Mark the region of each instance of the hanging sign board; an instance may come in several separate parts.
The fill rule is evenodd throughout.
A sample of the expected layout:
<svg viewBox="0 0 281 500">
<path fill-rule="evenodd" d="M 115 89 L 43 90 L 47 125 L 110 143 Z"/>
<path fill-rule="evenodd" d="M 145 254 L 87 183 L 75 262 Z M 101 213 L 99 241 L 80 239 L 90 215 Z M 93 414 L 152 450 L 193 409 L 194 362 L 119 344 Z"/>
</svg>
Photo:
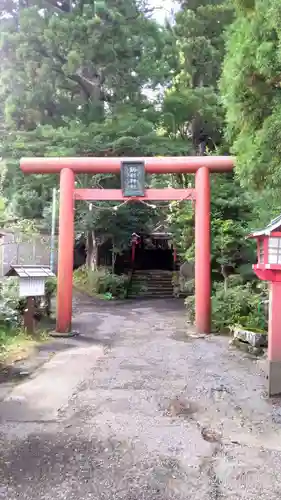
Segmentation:
<svg viewBox="0 0 281 500">
<path fill-rule="evenodd" d="M 122 188 L 123 196 L 128 197 L 141 196 L 145 196 L 145 166 L 144 162 L 138 161 L 122 161 L 121 164 L 121 184 Z"/>
<path fill-rule="evenodd" d="M 20 297 L 27 297 L 44 296 L 45 294 L 45 279 L 43 278 L 36 278 L 30 277 L 32 278 L 20 278 L 19 283 L 19 293 Z"/>
</svg>

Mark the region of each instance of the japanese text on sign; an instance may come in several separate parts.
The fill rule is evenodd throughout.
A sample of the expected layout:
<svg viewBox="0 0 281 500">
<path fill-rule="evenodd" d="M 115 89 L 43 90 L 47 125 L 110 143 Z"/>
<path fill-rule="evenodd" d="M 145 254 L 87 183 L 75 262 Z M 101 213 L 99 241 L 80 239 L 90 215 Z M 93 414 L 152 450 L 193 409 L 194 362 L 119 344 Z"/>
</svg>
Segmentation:
<svg viewBox="0 0 281 500">
<path fill-rule="evenodd" d="M 144 191 L 145 187 L 144 184 L 145 178 L 144 167 L 144 163 L 140 162 L 123 162 L 121 166 L 121 176 L 123 195 L 126 196 L 144 196 Z"/>
</svg>

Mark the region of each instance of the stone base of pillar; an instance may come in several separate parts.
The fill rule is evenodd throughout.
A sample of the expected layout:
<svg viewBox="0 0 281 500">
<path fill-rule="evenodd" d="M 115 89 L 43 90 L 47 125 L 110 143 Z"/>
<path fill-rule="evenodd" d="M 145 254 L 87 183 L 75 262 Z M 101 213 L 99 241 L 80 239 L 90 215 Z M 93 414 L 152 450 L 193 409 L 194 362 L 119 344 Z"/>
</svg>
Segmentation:
<svg viewBox="0 0 281 500">
<path fill-rule="evenodd" d="M 53 331 L 48 333 L 50 337 L 57 338 L 64 338 L 77 337 L 81 334 L 78 333 L 80 332 L 72 331 L 66 333 L 62 333 L 55 331 Z"/>
<path fill-rule="evenodd" d="M 281 395 L 281 361 L 269 361 L 268 366 L 268 393 L 269 397 L 280 395 Z"/>
</svg>

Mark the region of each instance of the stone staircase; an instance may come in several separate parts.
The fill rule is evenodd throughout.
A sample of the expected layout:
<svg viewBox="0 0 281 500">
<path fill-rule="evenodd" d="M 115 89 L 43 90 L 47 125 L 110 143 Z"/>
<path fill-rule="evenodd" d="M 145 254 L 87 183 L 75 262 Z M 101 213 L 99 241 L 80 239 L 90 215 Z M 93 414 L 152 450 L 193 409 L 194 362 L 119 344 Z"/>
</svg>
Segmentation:
<svg viewBox="0 0 281 500">
<path fill-rule="evenodd" d="M 140 297 L 155 298 L 173 298 L 173 283 L 172 285 L 173 271 L 157 270 L 142 270 L 140 271 L 135 271 L 133 274 L 131 285 L 128 296 L 130 298 Z"/>
</svg>

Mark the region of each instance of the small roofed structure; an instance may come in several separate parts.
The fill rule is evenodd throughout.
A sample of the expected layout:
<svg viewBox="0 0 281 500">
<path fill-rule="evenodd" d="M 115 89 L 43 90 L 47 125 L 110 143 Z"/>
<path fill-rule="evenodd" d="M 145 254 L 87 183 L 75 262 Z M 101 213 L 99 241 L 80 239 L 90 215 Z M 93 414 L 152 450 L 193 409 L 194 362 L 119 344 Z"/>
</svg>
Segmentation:
<svg viewBox="0 0 281 500">
<path fill-rule="evenodd" d="M 150 234 L 150 236 L 154 239 L 163 239 L 168 240 L 172 239 L 172 234 L 169 230 L 165 223 L 160 223 L 162 224 L 158 224 L 155 228 L 153 228 Z"/>
<path fill-rule="evenodd" d="M 45 281 L 49 278 L 56 276 L 51 270 L 49 266 L 33 265 L 14 265 L 16 266 L 11 266 L 10 270 L 5 274 L 5 277 L 18 277 L 20 280 L 20 297 L 28 297 L 43 296 L 45 292 Z"/>
<path fill-rule="evenodd" d="M 27 304 L 24 313 L 24 326 L 28 333 L 33 333 L 34 331 L 35 310 L 34 303 L 35 297 L 41 297 L 45 295 L 45 283 L 47 279 L 55 276 L 49 266 L 31 265 L 16 265 L 11 267 L 5 275 L 7 277 L 19 277 L 19 297 L 27 299 Z"/>
<path fill-rule="evenodd" d="M 278 231 L 281 229 L 281 214 L 275 218 L 263 229 L 254 231 L 255 232 L 250 233 L 249 238 L 253 238 L 265 235 L 268 236 L 269 236 L 271 232 Z"/>
<path fill-rule="evenodd" d="M 281 270 L 281 214 L 279 216 L 275 218 L 263 229 L 252 232 L 248 237 L 249 238 L 256 239 L 257 243 L 257 258 L 258 262 L 252 267 L 260 279 L 272 281 L 274 272 Z"/>
<path fill-rule="evenodd" d="M 15 265 L 10 267 L 10 270 L 4 275 L 7 277 L 17 276 L 22 278 L 41 277 L 45 277 L 46 279 L 50 277 L 54 277 L 55 276 L 53 272 L 51 270 L 49 266 L 41 265 Z"/>
</svg>

